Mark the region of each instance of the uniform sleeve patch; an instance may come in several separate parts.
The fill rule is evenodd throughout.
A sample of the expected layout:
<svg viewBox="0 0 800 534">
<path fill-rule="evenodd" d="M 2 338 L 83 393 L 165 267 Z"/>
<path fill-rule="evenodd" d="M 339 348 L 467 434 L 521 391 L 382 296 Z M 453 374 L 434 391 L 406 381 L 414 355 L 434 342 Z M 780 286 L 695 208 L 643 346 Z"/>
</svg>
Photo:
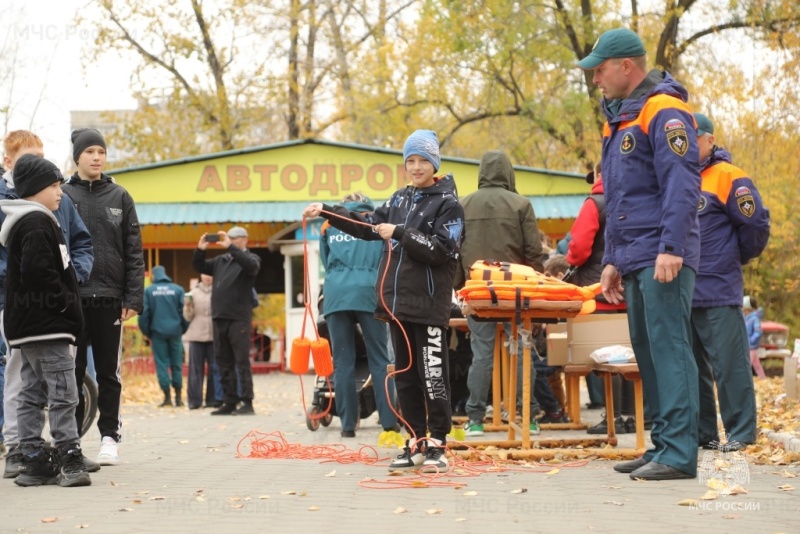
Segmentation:
<svg viewBox="0 0 800 534">
<path fill-rule="evenodd" d="M 677 129 L 667 133 L 667 141 L 670 148 L 673 152 L 682 157 L 687 153 L 689 146 L 688 138 L 685 129 Z"/>
<path fill-rule="evenodd" d="M 755 210 L 755 203 L 753 197 L 749 195 L 737 198 L 737 202 L 740 212 L 744 215 L 749 218 L 754 214 Z"/>
<path fill-rule="evenodd" d="M 734 193 L 734 196 L 738 198 L 738 197 L 751 194 L 751 190 L 747 187 L 745 186 L 741 186 L 736 189 Z"/>
<path fill-rule="evenodd" d="M 681 120 L 677 119 L 671 119 L 665 123 L 664 130 L 667 132 L 680 129 L 684 130 L 686 129 L 685 125 Z"/>
</svg>

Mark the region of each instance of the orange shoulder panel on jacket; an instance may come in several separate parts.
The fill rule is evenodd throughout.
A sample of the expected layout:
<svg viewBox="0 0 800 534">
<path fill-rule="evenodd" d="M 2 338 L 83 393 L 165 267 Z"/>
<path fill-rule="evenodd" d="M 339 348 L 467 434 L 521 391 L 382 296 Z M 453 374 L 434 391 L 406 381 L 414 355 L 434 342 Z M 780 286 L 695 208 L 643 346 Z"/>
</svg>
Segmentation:
<svg viewBox="0 0 800 534">
<path fill-rule="evenodd" d="M 328 220 L 325 220 L 323 224 L 321 225 L 320 230 L 320 235 L 323 235 L 327 229 L 328 228 L 332 226 Z"/>
<path fill-rule="evenodd" d="M 721 162 L 702 171 L 701 176 L 701 189 L 718 197 L 722 203 L 726 203 L 729 196 L 733 180 L 746 177 L 746 175 L 743 170 L 727 162 Z"/>
<path fill-rule="evenodd" d="M 691 128 L 696 128 L 696 123 L 693 117 L 691 108 L 683 101 L 678 98 L 664 94 L 659 94 L 648 99 L 645 104 L 636 121 L 631 121 L 637 124 L 646 135 L 648 134 L 649 124 L 653 119 L 661 110 L 670 108 L 677 109 L 684 111 L 692 118 Z"/>
</svg>

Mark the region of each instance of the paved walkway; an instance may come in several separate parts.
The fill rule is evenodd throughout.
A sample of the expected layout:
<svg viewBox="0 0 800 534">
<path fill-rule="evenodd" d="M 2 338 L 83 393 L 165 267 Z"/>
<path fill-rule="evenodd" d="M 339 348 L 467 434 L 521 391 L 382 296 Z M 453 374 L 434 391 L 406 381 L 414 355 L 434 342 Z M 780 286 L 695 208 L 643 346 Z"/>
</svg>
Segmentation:
<svg viewBox="0 0 800 534">
<path fill-rule="evenodd" d="M 338 418 L 330 427 L 308 432 L 301 409 L 299 381 L 294 375 L 256 375 L 256 417 L 210 417 L 207 409 L 194 411 L 138 406 L 125 406 L 121 464 L 93 474 L 91 487 L 68 489 L 57 487 L 19 488 L 9 480 L 0 480 L 0 532 L 75 532 L 81 524 L 90 532 L 114 533 L 167 532 L 333 532 L 609 532 L 799 532 L 800 478 L 785 478 L 780 472 L 800 475 L 800 466 L 778 467 L 749 465 L 748 493 L 699 502 L 699 506 L 678 506 L 678 501 L 701 498 L 708 489 L 696 480 L 661 482 L 638 482 L 611 470 L 615 462 L 596 460 L 575 468 L 561 467 L 556 474 L 503 472 L 462 479 L 462 488 L 367 489 L 358 485 L 363 479 L 396 480 L 386 476 L 386 468 L 360 464 L 341 465 L 305 460 L 265 460 L 236 458 L 237 443 L 251 430 L 281 431 L 290 442 L 308 444 L 340 443 Z M 373 417 L 362 422 L 355 444 L 375 445 L 380 430 Z M 98 450 L 98 433 L 94 429 L 83 442 L 85 451 L 91 458 Z M 600 412 L 584 412 L 591 423 L 599 419 Z M 778 489 L 785 484 L 799 487 L 796 492 Z M 545 430 L 543 437 L 556 437 L 562 433 Z M 310 397 L 311 377 L 307 377 L 306 395 Z M 384 457 L 396 453 L 383 449 Z"/>
</svg>

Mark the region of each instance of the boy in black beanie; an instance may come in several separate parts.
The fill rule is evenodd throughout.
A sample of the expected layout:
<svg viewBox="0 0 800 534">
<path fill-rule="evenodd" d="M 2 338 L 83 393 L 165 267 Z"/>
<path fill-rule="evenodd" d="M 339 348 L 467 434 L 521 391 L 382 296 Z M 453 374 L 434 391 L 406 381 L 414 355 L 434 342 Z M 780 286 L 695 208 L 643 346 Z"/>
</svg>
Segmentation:
<svg viewBox="0 0 800 534">
<path fill-rule="evenodd" d="M 123 322 L 141 312 L 143 307 L 144 269 L 141 234 L 134 202 L 128 192 L 103 171 L 106 161 L 106 143 L 99 131 L 89 128 L 76 130 L 72 133 L 73 155 L 77 170 L 64 186 L 64 191 L 75 204 L 92 237 L 95 259 L 89 280 L 80 286 L 81 303 L 86 325 L 79 340 L 76 361 L 76 382 L 82 385 L 87 365 L 87 346 L 91 345 L 97 375 L 99 416 L 98 423 L 101 439 L 97 461 L 101 466 L 119 464 L 118 444 L 121 439 L 121 406 L 120 343 Z M 78 427 L 82 427 L 84 412 L 83 399 L 79 398 L 76 416 Z"/>
<path fill-rule="evenodd" d="M 63 177 L 55 165 L 36 155 L 27 154 L 18 159 L 15 166 L 15 188 L 21 200 L 0 200 L 0 207 L 7 216 L 0 229 L 0 243 L 9 251 L 5 295 L 4 331 L 10 348 L 20 348 L 22 359 L 21 377 L 23 385 L 17 399 L 17 409 L 20 445 L 23 455 L 23 465 L 15 483 L 21 486 L 56 484 L 66 487 L 90 485 L 91 481 L 83 462 L 77 425 L 74 414 L 77 405 L 78 391 L 70 345 L 74 345 L 83 327 L 76 274 L 54 212 L 61 202 Z M 50 430 L 55 448 L 55 459 L 44 446 L 42 406 L 49 405 Z"/>
</svg>

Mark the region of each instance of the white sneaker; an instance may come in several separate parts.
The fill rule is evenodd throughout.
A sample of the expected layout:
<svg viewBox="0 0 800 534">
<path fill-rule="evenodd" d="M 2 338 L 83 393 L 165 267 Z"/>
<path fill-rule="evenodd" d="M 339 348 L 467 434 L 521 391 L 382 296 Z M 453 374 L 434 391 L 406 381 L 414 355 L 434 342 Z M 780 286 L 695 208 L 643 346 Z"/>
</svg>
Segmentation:
<svg viewBox="0 0 800 534">
<path fill-rule="evenodd" d="M 106 436 L 102 438 L 99 452 L 97 458 L 97 462 L 102 466 L 118 465 L 120 461 L 119 459 L 118 444 L 111 436 Z"/>
</svg>

